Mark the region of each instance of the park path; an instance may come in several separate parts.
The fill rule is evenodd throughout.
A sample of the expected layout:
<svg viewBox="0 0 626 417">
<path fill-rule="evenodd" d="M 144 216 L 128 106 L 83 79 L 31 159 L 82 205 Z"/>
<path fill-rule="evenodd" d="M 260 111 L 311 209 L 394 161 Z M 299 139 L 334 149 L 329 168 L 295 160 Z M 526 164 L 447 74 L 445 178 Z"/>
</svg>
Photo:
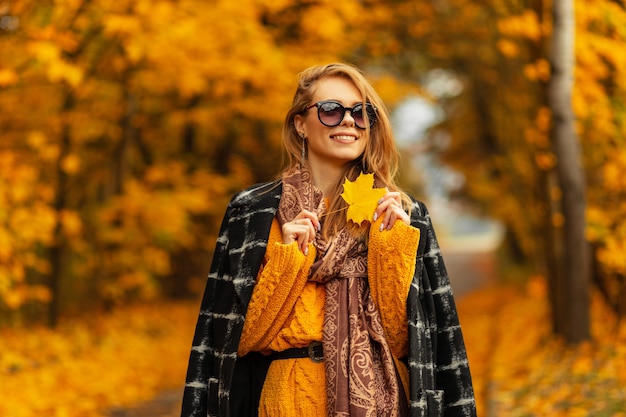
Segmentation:
<svg viewBox="0 0 626 417">
<path fill-rule="evenodd" d="M 462 239 L 443 239 L 441 243 L 444 258 L 454 294 L 457 299 L 477 288 L 494 281 L 497 273 L 497 262 L 494 248 L 495 244 L 466 237 Z M 126 408 L 110 410 L 108 417 L 179 417 L 183 387 L 162 393 L 150 401 Z"/>
<path fill-rule="evenodd" d="M 492 251 L 487 252 L 444 252 L 444 258 L 447 270 L 450 277 L 451 284 L 455 298 L 459 298 L 468 293 L 487 284 L 493 283 L 496 279 L 497 273 L 497 261 L 495 253 Z"/>
<path fill-rule="evenodd" d="M 163 392 L 152 400 L 144 403 L 140 403 L 134 406 L 125 408 L 118 408 L 110 410 L 107 416 L 110 417 L 180 417 L 181 403 L 183 388 L 179 389 Z"/>
</svg>

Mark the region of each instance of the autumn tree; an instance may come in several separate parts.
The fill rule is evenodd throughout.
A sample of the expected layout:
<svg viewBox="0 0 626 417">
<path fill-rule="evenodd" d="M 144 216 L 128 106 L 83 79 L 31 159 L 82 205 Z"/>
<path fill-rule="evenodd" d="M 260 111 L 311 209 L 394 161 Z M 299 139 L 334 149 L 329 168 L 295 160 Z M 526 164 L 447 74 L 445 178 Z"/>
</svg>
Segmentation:
<svg viewBox="0 0 626 417">
<path fill-rule="evenodd" d="M 296 73 L 311 64 L 339 60 L 357 63 L 371 74 L 390 105 L 410 91 L 429 92 L 412 88 L 443 73 L 464 87 L 457 95 L 436 98 L 448 117 L 431 136 L 432 149 L 439 150 L 446 141 L 445 160 L 466 176 L 463 197 L 507 226 L 509 253 L 537 271 L 550 271 L 561 218 L 558 209 L 564 195 L 554 176 L 558 159 L 553 150 L 553 113 L 548 97 L 551 68 L 548 45 L 552 32 L 551 2 L 535 0 L 525 2 L 452 0 L 444 2 L 396 0 L 381 2 L 349 0 L 343 2 L 253 1 L 244 4 L 220 0 L 207 5 L 199 0 L 149 1 L 68 0 L 53 2 L 18 0 L 0 6 L 0 60 L 1 201 L 5 209 L 0 212 L 0 317 L 39 317 L 44 304 L 51 301 L 50 317 L 89 304 L 112 307 L 125 301 L 191 293 L 203 280 L 219 220 L 229 196 L 249 183 L 274 178 L 282 162 L 265 156 L 279 153 L 281 121 L 290 101 Z M 576 64 L 572 101 L 587 180 L 587 237 L 593 242 L 595 279 L 615 306 L 624 293 L 626 230 L 623 225 L 624 169 L 624 59 L 617 53 L 624 41 L 624 8 L 610 0 L 592 0 L 593 7 L 576 7 Z"/>
<path fill-rule="evenodd" d="M 553 18 L 552 41 L 550 55 L 552 74 L 549 84 L 548 98 L 553 117 L 553 129 L 552 134 L 557 160 L 557 169 L 559 188 L 562 193 L 562 212 L 563 220 L 562 243 L 557 240 L 556 277 L 552 277 L 552 293 L 555 322 L 555 330 L 571 342 L 578 342 L 588 339 L 590 335 L 589 303 L 590 271 L 589 267 L 588 244 L 585 234 L 585 184 L 578 138 L 575 132 L 575 118 L 572 107 L 572 93 L 574 62 L 574 21 L 573 0 L 553 0 L 552 13 Z"/>
<path fill-rule="evenodd" d="M 453 0 L 444 2 L 413 2 L 399 0 L 376 6 L 371 18 L 378 21 L 379 36 L 369 44 L 369 51 L 378 61 L 395 68 L 402 76 L 427 81 L 432 74 L 445 73 L 464 86 L 460 94 L 438 101 L 447 117 L 431 134 L 432 150 L 440 150 L 441 139 L 450 138 L 444 153 L 446 162 L 464 174 L 465 184 L 460 195 L 484 213 L 501 220 L 507 228 L 507 250 L 517 262 L 545 275 L 555 282 L 559 267 L 565 268 L 560 249 L 577 244 L 582 264 L 568 264 L 564 285 L 551 291 L 551 299 L 563 294 L 568 298 L 560 304 L 568 307 L 567 316 L 577 324 L 569 327 L 575 334 L 556 324 L 562 308 L 554 308 L 555 330 L 573 341 L 585 338 L 588 330 L 586 294 L 589 288 L 583 275 L 585 268 L 583 245 L 586 238 L 593 243 L 594 279 L 613 306 L 626 305 L 624 231 L 618 216 L 624 216 L 623 181 L 618 179 L 617 170 L 624 169 L 623 78 L 625 61 L 619 51 L 626 38 L 624 4 L 608 0 L 576 1 L 573 88 L 571 100 L 564 96 L 564 103 L 570 102 L 574 111 L 566 144 L 581 147 L 580 159 L 574 151 L 569 157 L 556 145 L 563 142 L 556 128 L 561 124 L 563 113 L 555 107 L 553 88 L 560 75 L 562 59 L 552 55 L 551 39 L 558 27 L 552 1 L 535 0 L 526 2 Z M 585 175 L 566 176 L 565 165 L 582 163 Z M 582 214 L 585 199 L 589 202 L 583 222 Z M 561 291 L 562 287 L 577 288 L 575 293 Z M 569 227 L 575 228 L 576 234 L 563 233 Z M 585 187 L 581 178 L 587 178 Z"/>
<path fill-rule="evenodd" d="M 110 308 L 128 301 L 154 298 L 164 294 L 183 296 L 193 294 L 204 278 L 220 218 L 230 195 L 253 182 L 271 179 L 281 170 L 281 159 L 267 156 L 279 154 L 282 117 L 288 109 L 297 72 L 312 64 L 343 59 L 358 45 L 346 34 L 357 29 L 362 3 L 357 1 L 327 4 L 290 1 L 214 2 L 209 6 L 198 0 L 119 1 L 87 0 L 44 2 L 20 0 L 2 4 L 0 80 L 0 128 L 3 132 L 1 199 L 10 208 L 0 213 L 0 237 L 7 247 L 0 255 L 0 317 L 39 318 L 47 301 L 49 322 L 54 324 L 59 314 L 92 305 Z"/>
</svg>

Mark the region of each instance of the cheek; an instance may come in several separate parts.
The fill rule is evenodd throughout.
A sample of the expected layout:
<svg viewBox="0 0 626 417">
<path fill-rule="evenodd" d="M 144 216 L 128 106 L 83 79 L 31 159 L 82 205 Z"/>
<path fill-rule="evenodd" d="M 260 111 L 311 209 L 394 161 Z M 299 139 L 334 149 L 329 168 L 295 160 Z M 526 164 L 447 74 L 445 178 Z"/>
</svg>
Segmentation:
<svg viewBox="0 0 626 417">
<path fill-rule="evenodd" d="M 327 129 L 322 126 L 318 123 L 319 124 L 311 126 L 308 128 L 309 136 L 314 140 L 316 140 L 321 142 L 325 142 L 328 137 L 329 134 Z"/>
<path fill-rule="evenodd" d="M 368 136 L 367 135 L 360 139 L 361 143 L 361 151 L 364 152 L 365 152 L 366 149 L 371 146 L 371 143 Z"/>
</svg>

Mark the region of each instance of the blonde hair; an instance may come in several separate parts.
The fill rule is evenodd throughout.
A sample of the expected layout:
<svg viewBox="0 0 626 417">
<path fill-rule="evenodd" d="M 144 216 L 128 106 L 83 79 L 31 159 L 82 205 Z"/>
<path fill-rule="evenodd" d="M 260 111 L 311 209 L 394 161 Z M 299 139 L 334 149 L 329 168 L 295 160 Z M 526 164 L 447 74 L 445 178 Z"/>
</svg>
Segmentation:
<svg viewBox="0 0 626 417">
<path fill-rule="evenodd" d="M 342 63 L 332 63 L 330 64 L 310 67 L 299 74 L 297 87 L 291 108 L 287 113 L 283 126 L 282 139 L 289 159 L 288 168 L 302 163 L 306 164 L 307 160 L 301 161 L 302 140 L 295 127 L 295 116 L 303 113 L 311 102 L 317 82 L 322 79 L 330 77 L 336 77 L 348 80 L 357 88 L 361 95 L 363 103 L 371 103 L 377 110 L 377 121 L 370 127 L 366 127 L 366 146 L 362 155 L 347 165 L 343 176 L 339 178 L 330 198 L 327 217 L 324 222 L 324 228 L 323 232 L 325 236 L 332 235 L 342 228 L 347 227 L 354 230 L 358 230 L 358 234 L 364 237 L 367 233 L 367 228 L 361 230 L 353 225 L 349 225 L 346 219 L 344 209 L 348 207 L 341 196 L 344 177 L 353 182 L 360 173 L 374 173 L 375 187 L 386 187 L 391 191 L 401 191 L 394 181 L 398 171 L 399 155 L 396 147 L 388 111 L 385 105 L 371 84 L 360 70 L 353 66 Z M 411 210 L 410 198 L 403 192 L 403 205 L 406 210 Z"/>
</svg>

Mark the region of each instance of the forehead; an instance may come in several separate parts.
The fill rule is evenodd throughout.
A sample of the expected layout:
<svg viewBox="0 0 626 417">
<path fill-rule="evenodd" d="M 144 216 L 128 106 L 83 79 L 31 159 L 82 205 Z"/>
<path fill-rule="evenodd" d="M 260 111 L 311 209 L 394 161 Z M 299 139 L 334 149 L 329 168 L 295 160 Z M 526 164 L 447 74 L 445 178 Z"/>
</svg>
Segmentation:
<svg viewBox="0 0 626 417">
<path fill-rule="evenodd" d="M 323 78 L 317 81 L 313 93 L 314 102 L 331 99 L 337 100 L 345 104 L 351 104 L 361 102 L 362 98 L 359 90 L 353 82 L 348 78 L 337 76 L 332 76 Z"/>
</svg>

